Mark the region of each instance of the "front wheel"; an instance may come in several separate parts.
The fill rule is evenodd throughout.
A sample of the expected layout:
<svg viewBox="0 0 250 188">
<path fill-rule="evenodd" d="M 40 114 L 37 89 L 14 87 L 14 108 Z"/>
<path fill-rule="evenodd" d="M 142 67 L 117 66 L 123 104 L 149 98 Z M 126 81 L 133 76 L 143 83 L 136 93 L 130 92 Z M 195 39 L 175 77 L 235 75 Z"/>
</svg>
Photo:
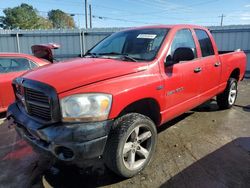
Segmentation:
<svg viewBox="0 0 250 188">
<path fill-rule="evenodd" d="M 227 86 L 223 93 L 222 93 L 217 96 L 217 103 L 220 109 L 227 109 L 231 108 L 234 104 L 236 100 L 238 91 L 237 84 L 238 83 L 236 79 L 232 78 L 230 78 L 228 82 Z"/>
<path fill-rule="evenodd" d="M 140 114 L 135 113 L 131 113 L 123 116 L 115 121 L 115 128 L 111 132 L 109 136 L 104 154 L 104 159 L 107 166 L 112 170 L 119 175 L 127 178 L 135 175 L 146 167 L 150 161 L 155 150 L 157 137 L 157 133 L 155 124 L 147 117 Z"/>
</svg>

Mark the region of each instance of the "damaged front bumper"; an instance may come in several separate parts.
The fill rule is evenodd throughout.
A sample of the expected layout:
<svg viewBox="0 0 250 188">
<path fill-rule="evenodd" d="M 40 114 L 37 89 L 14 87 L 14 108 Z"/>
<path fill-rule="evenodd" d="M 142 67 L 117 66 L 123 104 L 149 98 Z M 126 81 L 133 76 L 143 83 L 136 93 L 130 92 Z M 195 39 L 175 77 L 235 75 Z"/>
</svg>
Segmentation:
<svg viewBox="0 0 250 188">
<path fill-rule="evenodd" d="M 48 155 L 54 155 L 58 160 L 78 165 L 82 165 L 86 161 L 93 159 L 98 158 L 103 154 L 109 132 L 114 121 L 110 120 L 100 122 L 82 123 L 64 123 L 60 122 L 49 125 L 42 125 L 38 122 L 32 119 L 23 109 L 19 107 L 18 103 L 13 103 L 15 104 L 10 105 L 7 112 L 7 117 L 9 125 L 14 125 L 18 133 L 33 147 L 35 151 Z"/>
</svg>

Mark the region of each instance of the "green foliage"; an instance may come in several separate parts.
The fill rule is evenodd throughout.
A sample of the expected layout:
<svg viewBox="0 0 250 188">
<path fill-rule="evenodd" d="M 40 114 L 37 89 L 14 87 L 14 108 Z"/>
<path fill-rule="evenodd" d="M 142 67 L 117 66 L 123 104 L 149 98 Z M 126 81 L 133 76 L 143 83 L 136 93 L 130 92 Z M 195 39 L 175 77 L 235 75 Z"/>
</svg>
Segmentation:
<svg viewBox="0 0 250 188">
<path fill-rule="evenodd" d="M 75 28 L 75 24 L 73 18 L 69 15 L 62 11 L 58 9 L 56 10 L 51 10 L 48 14 L 48 19 L 38 15 L 37 10 L 33 8 L 33 6 L 24 3 L 19 6 L 12 8 L 7 8 L 3 10 L 5 16 L 1 16 L 0 19 L 0 28 L 7 29 L 41 29 L 62 28 Z"/>
<path fill-rule="evenodd" d="M 47 19 L 43 17 L 39 17 L 38 24 L 37 25 L 39 29 L 52 29 L 53 28 L 53 24 Z"/>
<path fill-rule="evenodd" d="M 73 18 L 69 15 L 62 11 L 58 9 L 57 10 L 53 10 L 49 11 L 48 15 L 48 19 L 52 22 L 54 28 L 75 28 L 75 24 Z"/>
<path fill-rule="evenodd" d="M 31 6 L 27 4 L 21 4 L 21 5 L 17 7 L 4 9 L 4 11 L 3 11 L 6 16 L 2 19 L 2 21 L 4 28 L 15 29 L 17 28 L 22 29 L 34 29 L 38 28 L 39 17 L 38 17 L 35 9 Z"/>
</svg>

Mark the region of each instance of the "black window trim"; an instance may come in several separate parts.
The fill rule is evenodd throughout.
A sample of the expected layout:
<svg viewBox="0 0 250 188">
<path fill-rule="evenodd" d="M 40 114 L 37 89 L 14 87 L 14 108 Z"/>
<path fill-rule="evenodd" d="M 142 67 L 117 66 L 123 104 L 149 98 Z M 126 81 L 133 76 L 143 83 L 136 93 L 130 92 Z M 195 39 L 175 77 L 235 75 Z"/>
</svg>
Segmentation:
<svg viewBox="0 0 250 188">
<path fill-rule="evenodd" d="M 198 57 L 198 59 L 209 58 L 216 55 L 215 52 L 211 38 L 206 30 L 199 28 L 193 28 L 195 35 L 198 41 L 198 44 L 200 48 L 201 55 L 202 56 Z M 204 31 L 207 35 L 211 43 L 213 51 L 213 54 L 209 55 L 204 57 L 202 54 L 201 45 L 200 47 L 199 39 L 195 31 L 195 30 L 199 30 Z"/>
</svg>

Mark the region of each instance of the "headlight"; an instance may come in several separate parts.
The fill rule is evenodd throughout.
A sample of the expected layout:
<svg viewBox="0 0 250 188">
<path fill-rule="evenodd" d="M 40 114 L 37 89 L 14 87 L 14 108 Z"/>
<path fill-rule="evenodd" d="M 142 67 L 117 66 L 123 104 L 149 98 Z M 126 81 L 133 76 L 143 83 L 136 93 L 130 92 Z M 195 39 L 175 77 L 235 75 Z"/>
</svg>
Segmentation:
<svg viewBox="0 0 250 188">
<path fill-rule="evenodd" d="M 93 121 L 99 121 L 106 120 L 108 117 L 110 111 L 112 100 L 112 96 L 108 94 L 94 93 L 91 93 L 87 94 L 78 94 L 66 97 L 60 100 L 61 110 L 64 123 L 65 122 L 82 121 L 82 122 Z"/>
</svg>

